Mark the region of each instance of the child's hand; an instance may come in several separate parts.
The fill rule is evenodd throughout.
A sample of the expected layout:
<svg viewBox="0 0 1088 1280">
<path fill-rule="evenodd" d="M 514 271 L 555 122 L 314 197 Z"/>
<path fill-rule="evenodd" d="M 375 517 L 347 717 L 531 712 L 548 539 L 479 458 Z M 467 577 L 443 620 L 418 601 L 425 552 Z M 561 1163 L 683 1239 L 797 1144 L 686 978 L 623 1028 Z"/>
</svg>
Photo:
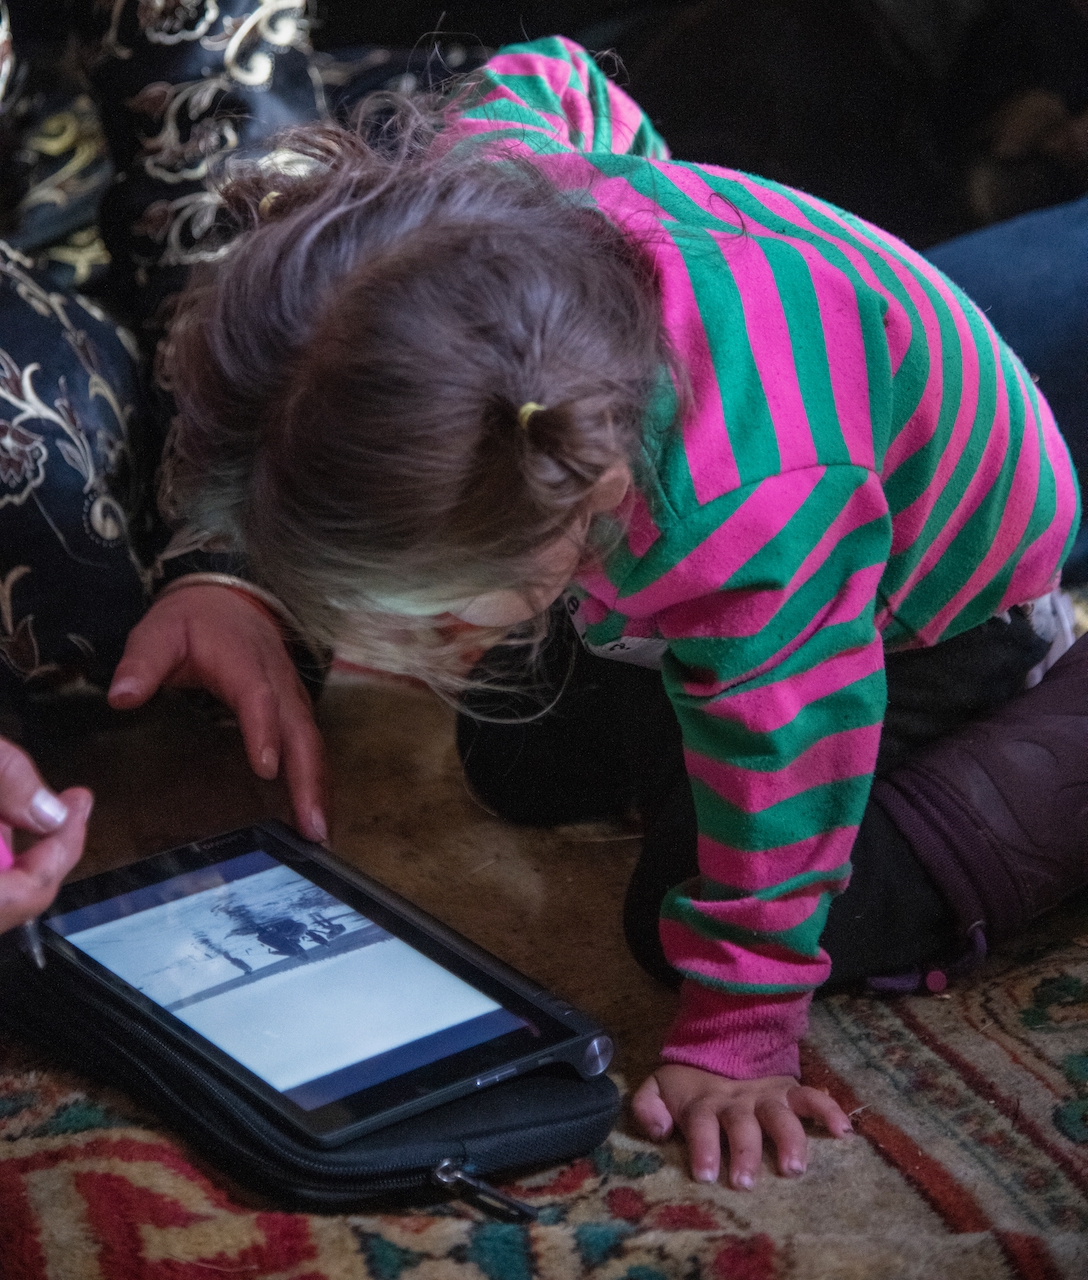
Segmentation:
<svg viewBox="0 0 1088 1280">
<path fill-rule="evenodd" d="M 313 718 L 310 701 L 293 666 L 277 625 L 230 588 L 192 585 L 159 599 L 131 633 L 111 686 L 108 700 L 115 708 L 128 709 L 142 705 L 163 685 L 206 688 L 227 705 L 238 718 L 251 766 L 260 777 L 274 779 L 282 765 L 300 832 L 312 839 L 325 840 L 327 833 L 324 811 L 324 748 Z"/>
<path fill-rule="evenodd" d="M 821 1121 L 833 1136 L 840 1137 L 852 1131 L 849 1119 L 834 1100 L 816 1089 L 802 1085 L 791 1075 L 749 1080 L 733 1080 L 698 1068 L 677 1064 L 665 1064 L 644 1082 L 633 1099 L 633 1112 L 646 1134 L 657 1141 L 669 1136 L 675 1119 L 688 1144 L 693 1177 L 699 1181 L 717 1181 L 721 1159 L 721 1137 L 723 1130 L 729 1145 L 729 1182 L 734 1188 L 752 1190 L 761 1162 L 763 1133 L 776 1145 L 779 1171 L 789 1177 L 803 1173 L 807 1164 L 807 1139 L 799 1117 Z"/>
</svg>

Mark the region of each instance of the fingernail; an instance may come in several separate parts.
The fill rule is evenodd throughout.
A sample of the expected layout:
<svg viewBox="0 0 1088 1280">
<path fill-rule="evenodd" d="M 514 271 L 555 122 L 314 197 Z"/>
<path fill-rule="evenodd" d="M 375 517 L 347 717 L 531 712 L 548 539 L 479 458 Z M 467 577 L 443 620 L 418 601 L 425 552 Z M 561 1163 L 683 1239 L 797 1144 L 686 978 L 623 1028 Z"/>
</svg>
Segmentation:
<svg viewBox="0 0 1088 1280">
<path fill-rule="evenodd" d="M 712 1169 L 706 1168 L 695 1170 L 695 1181 L 710 1183 L 716 1181 L 716 1174 Z"/>
<path fill-rule="evenodd" d="M 734 1183 L 737 1188 L 749 1191 L 753 1190 L 755 1184 L 752 1176 L 746 1173 L 742 1173 L 735 1176 Z"/>
<path fill-rule="evenodd" d="M 139 694 L 142 689 L 137 679 L 131 677 L 122 677 L 115 680 L 111 685 L 109 691 L 109 697 L 113 698 L 130 696 Z"/>
<path fill-rule="evenodd" d="M 261 769 L 273 775 L 277 769 L 278 761 L 276 752 L 272 747 L 267 747 L 261 751 L 260 759 Z"/>
<path fill-rule="evenodd" d="M 60 799 L 44 788 L 40 788 L 34 795 L 30 802 L 30 810 L 41 824 L 49 829 L 61 826 L 68 816 L 68 808 Z"/>
<path fill-rule="evenodd" d="M 325 841 L 328 837 L 327 825 L 322 810 L 315 808 L 311 811 L 309 820 L 311 832 L 314 838 L 319 841 Z"/>
<path fill-rule="evenodd" d="M 796 1159 L 792 1159 L 786 1163 L 786 1173 L 792 1176 L 799 1176 L 805 1172 L 805 1165 L 800 1161 Z"/>
</svg>

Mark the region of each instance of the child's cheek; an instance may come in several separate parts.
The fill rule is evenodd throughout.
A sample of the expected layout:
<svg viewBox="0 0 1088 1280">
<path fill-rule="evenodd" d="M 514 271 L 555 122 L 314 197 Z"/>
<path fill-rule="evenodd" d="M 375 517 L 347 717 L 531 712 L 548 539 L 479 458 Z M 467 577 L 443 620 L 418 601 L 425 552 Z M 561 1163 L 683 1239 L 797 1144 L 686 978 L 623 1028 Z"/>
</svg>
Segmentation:
<svg viewBox="0 0 1088 1280">
<path fill-rule="evenodd" d="M 534 592 L 523 594 L 512 591 L 498 591 L 476 597 L 456 609 L 452 616 L 462 623 L 483 627 L 499 627 L 512 626 L 530 619 L 548 605 L 535 608 Z"/>
</svg>

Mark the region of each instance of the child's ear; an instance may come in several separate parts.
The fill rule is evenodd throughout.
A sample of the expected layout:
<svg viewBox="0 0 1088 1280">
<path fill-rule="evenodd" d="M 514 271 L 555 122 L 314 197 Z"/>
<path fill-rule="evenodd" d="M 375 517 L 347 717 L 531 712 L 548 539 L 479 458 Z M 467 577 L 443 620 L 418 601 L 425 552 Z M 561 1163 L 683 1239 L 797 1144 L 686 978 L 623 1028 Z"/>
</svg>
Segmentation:
<svg viewBox="0 0 1088 1280">
<path fill-rule="evenodd" d="M 632 482 L 631 471 L 626 463 L 621 462 L 609 467 L 596 481 L 588 497 L 588 509 L 592 514 L 601 513 L 615 509 L 623 500 Z"/>
</svg>

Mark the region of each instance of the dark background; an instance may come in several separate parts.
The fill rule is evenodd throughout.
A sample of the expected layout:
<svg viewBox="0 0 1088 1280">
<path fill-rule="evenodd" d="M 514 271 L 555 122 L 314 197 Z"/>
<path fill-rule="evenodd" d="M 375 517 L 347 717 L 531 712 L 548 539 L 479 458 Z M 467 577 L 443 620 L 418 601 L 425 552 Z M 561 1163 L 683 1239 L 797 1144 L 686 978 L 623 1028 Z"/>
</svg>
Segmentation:
<svg viewBox="0 0 1088 1280">
<path fill-rule="evenodd" d="M 920 248 L 978 225 L 1088 192 L 1088 114 L 1079 128 L 1077 118 L 1088 111 L 1088 4 L 1083 0 L 722 0 L 716 3 L 561 0 L 527 2 L 403 3 L 392 9 L 340 0 L 319 0 L 315 42 L 325 48 L 362 43 L 409 46 L 431 34 L 491 45 L 556 33 L 571 35 L 595 49 L 613 48 L 624 62 L 620 77 L 665 135 L 677 157 L 747 169 L 802 187 L 884 225 Z"/>
<path fill-rule="evenodd" d="M 921 248 L 968 229 L 1088 192 L 1088 0 L 676 0 L 480 0 L 371 4 L 353 0 L 316 0 L 315 43 L 322 50 L 369 44 L 406 49 L 434 40 L 489 46 L 556 33 L 571 35 L 596 50 L 614 49 L 623 62 L 618 75 L 646 109 L 680 158 L 742 167 L 802 187 L 876 221 Z M 90 23 L 91 0 L 18 0 L 12 17 L 18 40 L 57 41 L 71 24 Z"/>
</svg>

